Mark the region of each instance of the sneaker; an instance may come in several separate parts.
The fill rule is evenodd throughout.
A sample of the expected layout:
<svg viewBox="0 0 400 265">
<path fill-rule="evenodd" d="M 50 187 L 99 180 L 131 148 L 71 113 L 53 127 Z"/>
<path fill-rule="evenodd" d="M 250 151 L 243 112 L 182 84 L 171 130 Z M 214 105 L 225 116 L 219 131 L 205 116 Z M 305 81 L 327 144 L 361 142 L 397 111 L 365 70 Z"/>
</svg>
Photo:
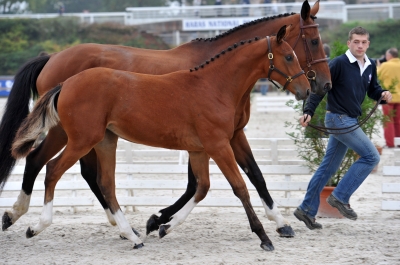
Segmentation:
<svg viewBox="0 0 400 265">
<path fill-rule="evenodd" d="M 341 214 L 345 217 L 352 220 L 356 220 L 357 219 L 357 215 L 354 210 L 350 207 L 350 204 L 344 204 L 339 201 L 331 194 L 327 199 L 327 203 L 333 207 L 338 209 Z"/>
<path fill-rule="evenodd" d="M 311 218 L 307 216 L 305 212 L 298 207 L 294 212 L 294 215 L 298 220 L 303 221 L 310 230 L 318 229 L 322 229 L 322 225 L 316 222 L 315 219 L 316 218 Z"/>
</svg>

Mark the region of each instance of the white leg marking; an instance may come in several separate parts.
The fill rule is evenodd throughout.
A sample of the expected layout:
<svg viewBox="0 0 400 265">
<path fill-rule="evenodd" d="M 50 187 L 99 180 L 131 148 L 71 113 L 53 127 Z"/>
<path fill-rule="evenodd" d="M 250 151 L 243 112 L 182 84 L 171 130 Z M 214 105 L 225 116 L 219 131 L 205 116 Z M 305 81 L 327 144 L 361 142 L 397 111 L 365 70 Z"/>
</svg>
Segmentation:
<svg viewBox="0 0 400 265">
<path fill-rule="evenodd" d="M 52 221 L 52 217 L 53 201 L 50 202 L 44 205 L 40 219 L 39 218 L 39 223 L 31 228 L 35 236 L 41 232 L 46 228 L 51 225 Z"/>
<path fill-rule="evenodd" d="M 27 195 L 23 190 L 21 190 L 16 202 L 14 204 L 12 208 L 12 212 L 6 211 L 7 212 L 9 217 L 10 217 L 13 224 L 23 215 L 28 211 L 31 197 L 31 195 Z"/>
<path fill-rule="evenodd" d="M 194 202 L 195 198 L 193 196 L 192 199 L 189 200 L 182 209 L 179 210 L 176 214 L 172 216 L 172 219 L 165 225 L 170 225 L 170 227 L 166 230 L 167 234 L 172 231 L 175 227 L 183 223 L 187 217 L 197 204 L 197 203 Z"/>
<path fill-rule="evenodd" d="M 22 189 L 19 193 L 17 201 L 15 202 L 13 206 L 12 213 L 8 212 L 8 217 L 9 215 L 13 224 L 23 215 L 27 212 L 29 208 L 29 204 L 31 201 L 31 195 L 27 195 Z"/>
<path fill-rule="evenodd" d="M 290 226 L 290 223 L 282 216 L 280 211 L 277 207 L 275 202 L 274 201 L 272 210 L 266 205 L 265 201 L 261 198 L 261 200 L 266 212 L 267 218 L 272 221 L 275 221 L 278 229 L 279 228 L 283 227 L 286 225 Z"/>
<path fill-rule="evenodd" d="M 141 244 L 142 242 L 134 233 L 129 223 L 126 219 L 124 215 L 121 210 L 118 210 L 113 216 L 117 224 L 120 231 L 120 235 L 125 237 L 131 241 L 136 244 Z"/>
<path fill-rule="evenodd" d="M 110 223 L 110 224 L 114 226 L 117 225 L 117 224 L 110 210 L 108 209 L 106 209 L 105 212 L 107 216 L 108 220 Z"/>
</svg>

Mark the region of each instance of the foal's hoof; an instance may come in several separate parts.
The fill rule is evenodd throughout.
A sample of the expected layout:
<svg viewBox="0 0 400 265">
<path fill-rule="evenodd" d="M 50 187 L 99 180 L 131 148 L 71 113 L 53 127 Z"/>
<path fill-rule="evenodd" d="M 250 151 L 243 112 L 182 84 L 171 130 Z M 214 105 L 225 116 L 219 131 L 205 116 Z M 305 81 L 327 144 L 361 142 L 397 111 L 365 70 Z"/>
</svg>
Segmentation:
<svg viewBox="0 0 400 265">
<path fill-rule="evenodd" d="M 12 225 L 11 217 L 9 216 L 8 212 L 5 212 L 2 218 L 2 231 L 4 231 Z"/>
<path fill-rule="evenodd" d="M 274 249 L 274 247 L 271 242 L 263 242 L 263 244 L 262 242 L 260 246 L 263 250 L 268 251 L 273 251 Z"/>
<path fill-rule="evenodd" d="M 141 236 L 139 232 L 132 227 L 132 230 L 138 238 L 139 237 Z M 121 235 L 120 234 L 120 238 L 123 240 L 127 240 L 127 238 Z"/>
<path fill-rule="evenodd" d="M 134 249 L 138 249 L 144 247 L 144 244 L 142 243 L 138 244 L 135 244 L 133 248 Z"/>
<path fill-rule="evenodd" d="M 149 219 L 147 222 L 146 227 L 146 235 L 148 235 L 153 231 L 157 231 L 159 228 L 158 222 L 157 222 L 159 218 L 157 215 L 153 214 Z"/>
<path fill-rule="evenodd" d="M 26 232 L 26 238 L 31 238 L 35 236 L 35 235 L 34 231 L 30 229 L 30 228 L 29 226 Z"/>
<path fill-rule="evenodd" d="M 284 225 L 283 227 L 277 228 L 276 232 L 277 231 L 279 233 L 280 237 L 289 237 L 287 238 L 293 237 L 295 236 L 295 232 L 293 230 L 290 225 Z"/>
<path fill-rule="evenodd" d="M 170 225 L 161 225 L 159 229 L 159 237 L 162 238 L 166 235 L 167 235 L 167 231 L 170 227 Z"/>
</svg>

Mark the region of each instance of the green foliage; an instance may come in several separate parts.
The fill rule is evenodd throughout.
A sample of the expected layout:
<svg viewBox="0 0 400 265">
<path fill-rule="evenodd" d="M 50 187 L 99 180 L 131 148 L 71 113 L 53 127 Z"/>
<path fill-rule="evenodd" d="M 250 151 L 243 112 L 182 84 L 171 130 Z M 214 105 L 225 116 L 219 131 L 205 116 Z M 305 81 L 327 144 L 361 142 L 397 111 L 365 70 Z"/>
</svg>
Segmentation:
<svg viewBox="0 0 400 265">
<path fill-rule="evenodd" d="M 370 46 L 368 50 L 368 56 L 371 58 L 378 58 L 385 54 L 386 50 L 391 47 L 397 47 L 400 42 L 400 34 L 398 34 L 400 26 L 400 20 L 385 20 L 387 21 L 373 22 L 352 22 L 344 23 L 332 30 L 326 30 L 321 32 L 321 36 L 324 41 L 332 46 L 335 41 L 345 44 L 348 38 L 348 34 L 351 29 L 357 26 L 361 26 L 367 29 L 370 34 Z"/>
<path fill-rule="evenodd" d="M 108 44 L 114 44 L 144 48 L 155 49 L 167 49 L 169 48 L 159 37 L 139 31 L 136 27 L 105 23 L 103 24 L 81 24 L 78 18 L 68 17 L 60 17 L 52 19 L 1 19 L 0 22 L 0 54 L 0 75 L 14 75 L 20 66 L 22 66 L 27 60 L 36 56 L 43 51 L 50 53 L 58 52 L 72 46 L 77 44 L 90 42 Z"/>
<path fill-rule="evenodd" d="M 331 49 L 331 51 L 330 58 L 332 59 L 338 56 L 343 54 L 347 51 L 348 47 L 339 41 L 337 39 L 336 42 L 335 40 Z"/>
<path fill-rule="evenodd" d="M 316 130 L 310 127 L 302 128 L 297 119 L 293 122 L 286 122 L 285 127 L 295 128 L 297 133 L 287 133 L 291 139 L 293 139 L 297 148 L 299 158 L 305 161 L 307 167 L 313 172 L 315 172 L 321 163 L 326 151 L 327 141 L 327 136 Z M 337 172 L 331 177 L 326 185 L 329 186 L 336 186 L 345 173 L 346 173 L 351 165 L 358 159 L 358 155 L 353 150 L 349 149 L 346 154 Z M 367 121 L 361 127 L 368 137 L 371 138 L 374 134 L 379 135 L 379 129 L 388 118 L 383 115 L 381 111 L 375 111 Z M 323 126 L 326 112 L 326 95 L 317 108 L 312 119 L 309 124 Z M 370 113 L 376 104 L 373 100 L 366 96 L 361 106 L 362 110 L 362 116 L 358 119 L 361 121 Z M 331 51 L 331 56 L 343 54 L 347 49 L 346 45 L 339 42 L 335 42 Z M 303 103 L 296 103 L 292 100 L 287 102 L 288 106 L 293 107 L 301 117 L 303 114 Z"/>
</svg>

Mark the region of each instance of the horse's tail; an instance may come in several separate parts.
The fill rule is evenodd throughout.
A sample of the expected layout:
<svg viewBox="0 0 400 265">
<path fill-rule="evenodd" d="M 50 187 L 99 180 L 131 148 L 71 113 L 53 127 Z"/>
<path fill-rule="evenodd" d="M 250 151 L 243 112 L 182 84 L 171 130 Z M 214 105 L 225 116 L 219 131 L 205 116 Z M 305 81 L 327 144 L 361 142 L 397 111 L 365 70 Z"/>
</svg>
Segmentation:
<svg viewBox="0 0 400 265">
<path fill-rule="evenodd" d="M 27 156 L 36 140 L 42 132 L 47 131 L 58 124 L 59 118 L 57 111 L 57 99 L 63 85 L 59 85 L 49 91 L 44 95 L 40 99 L 35 105 L 32 111 L 28 116 L 23 122 L 17 132 L 14 141 L 12 145 L 12 156 L 16 159 L 22 158 Z"/>
<path fill-rule="evenodd" d="M 3 188 L 15 164 L 16 160 L 11 155 L 11 144 L 15 136 L 16 132 L 23 120 L 29 114 L 29 102 L 32 94 L 33 97 L 38 97 L 38 93 L 36 85 L 36 81 L 45 64 L 49 61 L 50 56 L 44 55 L 32 59 L 26 63 L 19 69 L 14 78 L 14 83 L 9 96 L 4 110 L 4 114 L 1 120 L 0 127 L 0 193 Z"/>
</svg>

